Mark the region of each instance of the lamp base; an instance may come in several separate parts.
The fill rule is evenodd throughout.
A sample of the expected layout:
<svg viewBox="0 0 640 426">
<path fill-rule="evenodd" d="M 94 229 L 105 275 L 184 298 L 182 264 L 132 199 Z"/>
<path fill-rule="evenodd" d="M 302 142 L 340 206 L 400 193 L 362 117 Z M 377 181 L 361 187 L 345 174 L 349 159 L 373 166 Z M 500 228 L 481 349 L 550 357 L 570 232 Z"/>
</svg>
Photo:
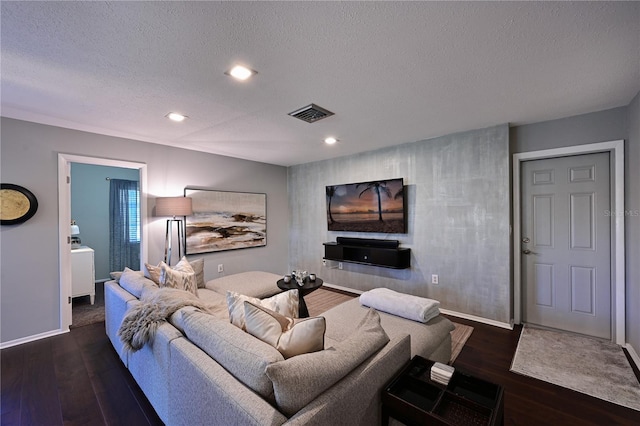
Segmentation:
<svg viewBox="0 0 640 426">
<path fill-rule="evenodd" d="M 172 245 L 173 223 L 175 222 L 177 223 L 178 245 L 178 258 L 181 259 L 183 254 L 185 241 L 184 240 L 185 236 L 183 219 L 175 219 L 175 217 L 172 219 L 168 219 L 166 227 L 165 250 L 164 261 L 167 265 L 171 266 L 172 249 L 173 243 Z"/>
</svg>

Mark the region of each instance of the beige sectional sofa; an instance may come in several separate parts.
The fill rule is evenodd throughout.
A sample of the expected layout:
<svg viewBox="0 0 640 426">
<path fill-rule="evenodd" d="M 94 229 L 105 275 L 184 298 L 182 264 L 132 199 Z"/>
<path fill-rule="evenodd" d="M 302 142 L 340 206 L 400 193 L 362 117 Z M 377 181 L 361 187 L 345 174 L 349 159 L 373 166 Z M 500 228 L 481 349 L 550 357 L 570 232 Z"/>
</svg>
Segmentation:
<svg viewBox="0 0 640 426">
<path fill-rule="evenodd" d="M 324 425 L 328 424 L 371 425 L 380 423 L 380 395 L 383 388 L 413 355 L 417 355 L 447 363 L 451 353 L 450 332 L 453 328 L 452 322 L 441 316 L 423 324 L 371 310 L 360 305 L 357 297 L 322 314 L 326 318 L 325 350 L 284 359 L 276 349 L 230 323 L 229 319 L 203 312 L 191 307 L 181 308 L 157 329 L 154 340 L 135 352 L 126 352 L 117 332 L 128 310 L 138 303 L 143 292 L 156 290 L 155 284 L 140 273 L 130 273 L 105 284 L 106 332 L 113 346 L 163 421 L 170 425 L 219 424 L 230 425 Z M 276 285 L 279 275 L 254 271 L 209 281 L 204 288 L 198 288 L 198 298 L 212 305 L 226 304 L 227 289 L 262 299 L 280 291 Z"/>
</svg>

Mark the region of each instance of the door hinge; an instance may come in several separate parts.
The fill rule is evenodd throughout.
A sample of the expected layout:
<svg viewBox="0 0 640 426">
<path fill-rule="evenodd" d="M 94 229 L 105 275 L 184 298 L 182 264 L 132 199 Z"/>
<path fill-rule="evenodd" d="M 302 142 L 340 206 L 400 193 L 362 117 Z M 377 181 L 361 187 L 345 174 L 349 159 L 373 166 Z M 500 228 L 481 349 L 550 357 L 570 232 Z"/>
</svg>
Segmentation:
<svg viewBox="0 0 640 426">
<path fill-rule="evenodd" d="M 71 242 L 70 238 L 72 237 L 68 236 L 67 237 L 67 244 L 70 244 Z"/>
<path fill-rule="evenodd" d="M 68 297 L 68 303 L 71 304 L 72 302 L 72 298 L 70 297 Z"/>
<path fill-rule="evenodd" d="M 66 179 L 66 183 L 69 184 L 70 184 L 70 176 L 67 176 Z"/>
</svg>

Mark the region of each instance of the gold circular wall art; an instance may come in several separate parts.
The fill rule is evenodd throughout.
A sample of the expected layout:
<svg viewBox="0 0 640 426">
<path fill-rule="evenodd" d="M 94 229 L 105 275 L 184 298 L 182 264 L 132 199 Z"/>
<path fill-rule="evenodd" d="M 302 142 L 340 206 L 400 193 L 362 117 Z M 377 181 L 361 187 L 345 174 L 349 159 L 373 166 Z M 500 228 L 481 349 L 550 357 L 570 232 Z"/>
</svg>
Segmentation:
<svg viewBox="0 0 640 426">
<path fill-rule="evenodd" d="M 37 200 L 33 193 L 23 187 L 12 184 L 2 183 L 0 189 L 0 225 L 9 225 L 22 223 L 31 218 L 36 213 L 38 206 Z"/>
</svg>

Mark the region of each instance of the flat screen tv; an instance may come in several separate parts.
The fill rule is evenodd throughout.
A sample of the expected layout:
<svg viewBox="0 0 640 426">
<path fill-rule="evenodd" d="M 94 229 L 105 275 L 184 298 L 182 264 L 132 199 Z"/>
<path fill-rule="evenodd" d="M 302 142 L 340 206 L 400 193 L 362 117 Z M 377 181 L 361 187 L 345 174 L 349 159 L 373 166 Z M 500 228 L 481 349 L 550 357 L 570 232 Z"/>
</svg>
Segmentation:
<svg viewBox="0 0 640 426">
<path fill-rule="evenodd" d="M 381 233 L 406 233 L 406 215 L 405 190 L 402 178 L 356 183 L 326 186 L 327 213 L 328 231 L 343 231 Z"/>
</svg>

